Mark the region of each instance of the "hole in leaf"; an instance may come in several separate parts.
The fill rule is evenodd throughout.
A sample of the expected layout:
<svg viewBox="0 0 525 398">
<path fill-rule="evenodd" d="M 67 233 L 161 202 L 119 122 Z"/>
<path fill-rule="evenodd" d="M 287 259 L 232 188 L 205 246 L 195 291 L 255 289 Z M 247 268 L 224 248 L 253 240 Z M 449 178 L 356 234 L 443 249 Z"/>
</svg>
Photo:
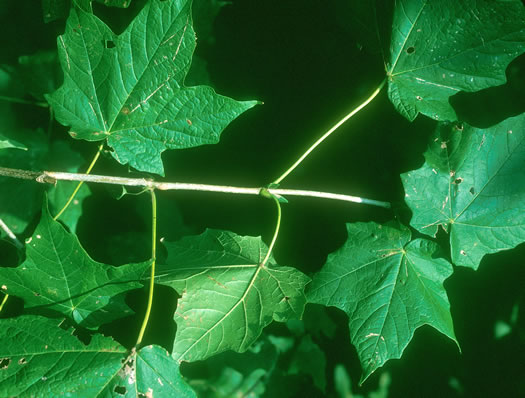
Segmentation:
<svg viewBox="0 0 525 398">
<path fill-rule="evenodd" d="M 125 395 L 127 392 L 127 390 L 125 386 L 117 386 L 114 388 L 114 392 L 117 394 L 121 395 Z"/>
<path fill-rule="evenodd" d="M 457 124 L 454 126 L 454 130 L 455 129 L 458 131 L 463 131 L 463 127 L 464 128 L 462 124 Z"/>
<path fill-rule="evenodd" d="M 11 361 L 9 358 L 4 358 L 0 360 L 0 369 L 7 369 Z"/>
<path fill-rule="evenodd" d="M 458 185 L 463 182 L 463 178 L 460 177 L 456 179 L 455 178 L 454 183 Z"/>
<path fill-rule="evenodd" d="M 115 48 L 115 43 L 111 40 L 105 40 L 104 42 L 103 40 L 104 47 L 108 49 Z"/>
<path fill-rule="evenodd" d="M 471 187 L 469 191 L 473 196 L 475 194 L 475 190 L 474 187 Z"/>
<path fill-rule="evenodd" d="M 23 365 L 27 363 L 27 361 L 25 357 L 23 357 L 19 359 L 18 362 L 19 365 Z"/>
<path fill-rule="evenodd" d="M 460 250 L 460 254 L 464 256 L 466 256 L 466 252 L 464 250 Z"/>
<path fill-rule="evenodd" d="M 412 45 L 410 48 L 409 46 L 406 50 L 406 53 L 409 54 L 410 54 L 414 53 L 415 49 Z"/>
<path fill-rule="evenodd" d="M 417 97 L 416 95 L 416 99 L 420 101 L 423 99 L 422 97 L 418 95 Z"/>
</svg>

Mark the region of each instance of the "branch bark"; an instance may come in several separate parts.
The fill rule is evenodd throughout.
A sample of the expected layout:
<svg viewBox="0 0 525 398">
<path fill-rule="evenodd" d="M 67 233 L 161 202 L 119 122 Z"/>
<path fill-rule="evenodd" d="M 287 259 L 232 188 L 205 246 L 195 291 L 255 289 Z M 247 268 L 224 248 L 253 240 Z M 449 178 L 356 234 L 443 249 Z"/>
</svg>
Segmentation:
<svg viewBox="0 0 525 398">
<path fill-rule="evenodd" d="M 38 172 L 0 167 L 0 175 L 15 178 L 29 179 L 42 183 L 49 183 L 54 184 L 58 181 L 78 181 L 149 188 L 161 190 L 175 190 L 198 191 L 217 192 L 237 194 L 260 195 L 262 190 L 277 196 L 300 196 L 313 197 L 344 201 L 372 205 L 390 209 L 390 203 L 348 195 L 324 192 L 303 190 L 256 187 L 240 187 L 216 185 L 173 182 L 157 182 L 151 179 L 141 178 L 130 178 L 87 174 L 45 171 Z"/>
</svg>

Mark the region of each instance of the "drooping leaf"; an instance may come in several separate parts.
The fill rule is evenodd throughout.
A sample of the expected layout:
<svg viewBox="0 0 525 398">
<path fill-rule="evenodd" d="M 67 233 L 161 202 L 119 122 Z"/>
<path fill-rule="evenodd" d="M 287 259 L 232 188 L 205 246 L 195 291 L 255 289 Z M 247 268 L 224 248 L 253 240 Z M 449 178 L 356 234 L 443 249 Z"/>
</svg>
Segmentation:
<svg viewBox="0 0 525 398">
<path fill-rule="evenodd" d="M 53 396 L 104 397 L 110 396 L 141 397 L 151 396 L 158 397 L 196 397 L 190 387 L 181 378 L 176 361 L 170 358 L 167 352 L 159 347 L 149 346 L 128 355 L 127 350 L 110 338 L 95 334 L 88 345 L 83 344 L 70 332 L 59 327 L 60 321 L 36 316 L 23 316 L 18 318 L 0 319 L 0 336 L 2 343 L 0 347 L 0 390 L 3 396 L 21 396 L 49 397 Z M 124 379 L 125 385 L 120 384 Z"/>
<path fill-rule="evenodd" d="M 405 200 L 413 213 L 411 225 L 423 233 L 434 237 L 440 224 L 450 233 L 451 254 L 453 263 L 477 269 L 483 255 L 512 248 L 525 240 L 525 114 L 510 118 L 488 129 L 478 129 L 465 124 L 449 125 L 445 124 L 438 126 L 431 144 L 425 155 L 425 164 L 419 169 L 403 174 L 402 179 L 405 190 Z"/>
<path fill-rule="evenodd" d="M 55 110 L 57 120 L 71 127 L 70 133 L 73 137 L 92 141 L 105 140 L 113 150 L 112 154 L 120 163 L 129 165 L 141 171 L 164 174 L 161 154 L 164 150 L 186 148 L 200 145 L 217 143 L 222 130 L 238 115 L 255 105 L 255 101 L 239 102 L 216 94 L 212 88 L 204 86 L 184 87 L 183 82 L 190 66 L 195 43 L 191 17 L 190 0 L 150 0 L 121 35 L 117 36 L 96 16 L 78 9 L 72 9 L 67 22 L 65 34 L 58 39 L 59 54 L 65 77 L 63 86 L 46 98 Z"/>
<path fill-rule="evenodd" d="M 309 278 L 294 268 L 277 266 L 272 257 L 264 267 L 260 265 L 267 251 L 266 247 L 259 237 L 242 237 L 230 232 L 214 230 L 209 230 L 198 236 L 186 237 L 174 243 L 167 243 L 168 254 L 167 265 L 159 269 L 159 282 L 172 287 L 181 294 L 175 314 L 177 329 L 173 352 L 173 357 L 178 360 L 192 361 L 201 360 L 226 350 L 243 352 L 257 339 L 263 328 L 273 320 L 282 322 L 292 318 L 300 318 L 303 312 L 305 303 L 304 288 Z"/>
<path fill-rule="evenodd" d="M 520 0 L 496 1 L 467 0 L 463 1 L 449 0 L 436 1 L 422 0 L 401 0 L 396 3 L 392 28 L 390 60 L 387 69 L 389 80 L 388 91 L 390 99 L 398 111 L 409 120 L 414 120 L 419 112 L 436 120 L 447 121 L 457 120 L 456 114 L 449 102 L 449 97 L 461 91 L 471 92 L 506 83 L 505 70 L 510 62 L 525 51 L 525 8 Z"/>
<path fill-rule="evenodd" d="M 13 149 L 21 149 L 27 151 L 28 149 L 25 145 L 18 142 L 12 139 L 7 138 L 0 134 L 0 150 L 12 148 Z"/>
<path fill-rule="evenodd" d="M 40 222 L 31 238 L 27 240 L 26 260 L 16 268 L 0 268 L 0 279 L 5 287 L 4 292 L 22 298 L 26 308 L 37 308 L 55 311 L 70 317 L 76 322 L 91 327 L 95 326 L 90 318 L 95 316 L 97 320 L 108 322 L 131 313 L 128 307 L 123 304 L 125 311 L 103 311 L 106 306 L 111 306 L 112 297 L 124 292 L 141 287 L 140 277 L 150 265 L 149 262 L 124 265 L 119 268 L 93 261 L 82 248 L 76 236 L 68 232 L 56 221 L 50 215 L 46 205 L 44 205 Z"/>
<path fill-rule="evenodd" d="M 356 347 L 363 368 L 362 382 L 388 360 L 400 357 L 418 327 L 428 324 L 455 341 L 449 302 L 442 282 L 452 274 L 452 267 L 446 260 L 436 257 L 438 246 L 432 242 L 420 239 L 410 241 L 411 235 L 407 228 L 396 226 L 384 226 L 373 223 L 347 224 L 348 238 L 345 244 L 337 251 L 329 255 L 327 262 L 314 277 L 307 290 L 308 301 L 329 306 L 335 306 L 348 314 L 351 343 Z"/>
</svg>

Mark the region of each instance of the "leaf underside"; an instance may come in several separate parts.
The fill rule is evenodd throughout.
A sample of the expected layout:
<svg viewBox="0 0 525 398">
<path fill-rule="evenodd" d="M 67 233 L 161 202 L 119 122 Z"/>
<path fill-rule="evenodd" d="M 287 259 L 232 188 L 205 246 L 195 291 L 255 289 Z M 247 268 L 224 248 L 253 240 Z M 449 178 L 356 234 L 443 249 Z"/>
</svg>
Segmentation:
<svg viewBox="0 0 525 398">
<path fill-rule="evenodd" d="M 168 251 L 168 265 L 159 268 L 159 282 L 172 287 L 181 294 L 175 316 L 177 331 L 173 351 L 173 357 L 178 360 L 194 361 L 204 359 L 227 350 L 243 352 L 257 339 L 263 328 L 273 320 L 283 322 L 289 319 L 302 317 L 305 303 L 304 288 L 310 279 L 294 268 L 277 266 L 271 257 L 267 265 L 259 266 L 268 250 L 259 237 L 242 237 L 230 232 L 214 230 L 208 230 L 201 235 L 183 238 L 179 241 L 166 244 Z"/>
</svg>

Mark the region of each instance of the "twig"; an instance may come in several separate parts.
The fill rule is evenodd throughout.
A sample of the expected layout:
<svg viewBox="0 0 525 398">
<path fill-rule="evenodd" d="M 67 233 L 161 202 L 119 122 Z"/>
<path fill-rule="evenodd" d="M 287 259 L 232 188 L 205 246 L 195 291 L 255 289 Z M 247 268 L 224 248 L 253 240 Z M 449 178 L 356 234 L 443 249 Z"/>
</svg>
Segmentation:
<svg viewBox="0 0 525 398">
<path fill-rule="evenodd" d="M 110 184 L 141 187 L 152 189 L 165 190 L 177 190 L 200 191 L 255 195 L 259 195 L 264 187 L 240 187 L 204 184 L 197 184 L 173 182 L 157 182 L 151 179 L 139 178 L 130 178 L 74 173 L 45 171 L 39 172 L 34 172 L 16 169 L 12 169 L 0 167 L 0 175 L 17 178 L 33 179 L 38 182 L 44 183 L 55 183 L 60 180 L 75 181 Z M 324 192 L 289 189 L 282 189 L 268 188 L 267 192 L 277 196 L 285 195 L 294 196 L 303 196 L 323 198 L 378 206 L 386 208 L 390 208 L 390 203 L 348 195 Z"/>
</svg>

